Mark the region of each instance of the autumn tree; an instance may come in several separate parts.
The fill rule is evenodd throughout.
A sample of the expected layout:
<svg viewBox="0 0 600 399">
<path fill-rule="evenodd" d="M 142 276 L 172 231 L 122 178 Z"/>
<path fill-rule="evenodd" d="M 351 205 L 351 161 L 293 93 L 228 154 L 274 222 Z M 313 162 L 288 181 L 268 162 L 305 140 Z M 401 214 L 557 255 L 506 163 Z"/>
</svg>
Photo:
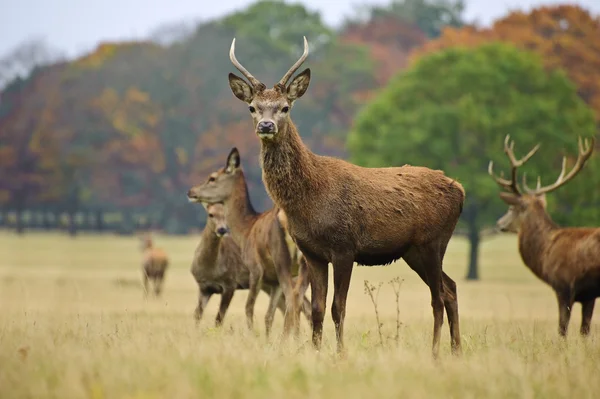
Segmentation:
<svg viewBox="0 0 600 399">
<path fill-rule="evenodd" d="M 547 180 L 556 178 L 558 156 L 562 155 L 564 148 L 575 149 L 578 135 L 589 136 L 595 134 L 593 113 L 578 96 L 573 85 L 563 73 L 557 70 L 546 73 L 538 56 L 506 44 L 497 43 L 470 48 L 456 47 L 432 53 L 417 60 L 412 67 L 396 76 L 390 83 L 357 117 L 348 142 L 353 161 L 366 166 L 421 165 L 444 170 L 447 175 L 457 179 L 465 187 L 467 196 L 460 224 L 467 229 L 471 249 L 467 279 L 478 279 L 478 254 L 482 229 L 493 224 L 507 208 L 498 198 L 498 188 L 487 172 L 488 161 L 493 160 L 498 168 L 508 164 L 502 150 L 505 135 L 509 133 L 518 143 L 517 151 L 526 151 L 538 142 L 544 143 L 538 155 L 532 159 L 527 169 L 532 175 L 539 174 Z M 593 172 L 594 165 L 589 165 L 578 180 L 586 185 L 572 186 L 552 203 L 550 209 L 556 214 L 563 204 L 572 204 L 582 197 L 597 204 L 600 196 L 588 188 L 597 185 L 599 174 Z M 598 212 L 593 210 L 579 217 L 600 222 Z"/>
<path fill-rule="evenodd" d="M 592 15 L 585 9 L 575 5 L 559 5 L 535 8 L 530 13 L 514 12 L 496 21 L 490 28 L 478 28 L 471 26 L 461 28 L 447 27 L 439 38 L 428 43 L 421 49 L 415 52 L 415 57 L 455 46 L 474 46 L 493 41 L 502 41 L 511 43 L 521 48 L 533 51 L 541 55 L 545 66 L 551 69 L 563 69 L 575 84 L 579 95 L 594 110 L 596 121 L 600 127 L 600 17 Z"/>
</svg>

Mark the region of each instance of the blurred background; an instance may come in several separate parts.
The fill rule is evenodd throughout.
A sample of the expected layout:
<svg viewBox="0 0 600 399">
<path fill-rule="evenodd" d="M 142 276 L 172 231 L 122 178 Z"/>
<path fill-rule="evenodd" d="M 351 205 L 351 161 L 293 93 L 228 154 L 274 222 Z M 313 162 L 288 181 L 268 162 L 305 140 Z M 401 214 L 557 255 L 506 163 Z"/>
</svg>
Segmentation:
<svg viewBox="0 0 600 399">
<path fill-rule="evenodd" d="M 478 279 L 478 252 L 481 241 L 494 233 L 494 223 L 507 209 L 498 197 L 498 188 L 487 174 L 488 161 L 494 159 L 497 170 L 508 169 L 502 147 L 506 133 L 515 138 L 517 155 L 524 154 L 539 141 L 543 146 L 527 167 L 532 183 L 537 173 L 547 185 L 559 176 L 561 156 L 576 157 L 578 136 L 596 137 L 600 121 L 600 3 L 594 0 L 564 2 L 523 0 L 492 2 L 485 0 L 366 0 L 354 2 L 233 0 L 217 2 L 178 0 L 113 0 L 77 2 L 73 0 L 23 0 L 3 7 L 0 29 L 0 228 L 20 234 L 38 230 L 63 231 L 69 235 L 105 233 L 130 235 L 146 229 L 170 234 L 189 234 L 203 229 L 205 214 L 201 208 L 187 203 L 186 191 L 223 165 L 231 146 L 239 147 L 255 207 L 262 212 L 272 205 L 263 187 L 258 160 L 259 146 L 246 107 L 231 94 L 226 73 L 235 71 L 227 55 L 233 37 L 237 37 L 236 57 L 267 86 L 275 83 L 302 52 L 302 35 L 309 39 L 311 53 L 305 65 L 313 70 L 313 77 L 307 95 L 297 102 L 292 115 L 305 142 L 315 153 L 340 157 L 365 166 L 399 166 L 407 163 L 439 168 L 466 186 L 467 201 L 457 234 L 467 237 L 471 246 L 465 276 Z M 580 176 L 548 198 L 551 216 L 562 225 L 600 225 L 600 170 L 595 156 Z"/>
</svg>

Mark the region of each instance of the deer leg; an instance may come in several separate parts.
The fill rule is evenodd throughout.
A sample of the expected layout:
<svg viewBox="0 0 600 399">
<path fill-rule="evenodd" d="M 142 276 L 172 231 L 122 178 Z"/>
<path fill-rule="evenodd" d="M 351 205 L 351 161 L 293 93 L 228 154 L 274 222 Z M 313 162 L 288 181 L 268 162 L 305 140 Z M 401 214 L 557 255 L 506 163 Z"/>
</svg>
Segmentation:
<svg viewBox="0 0 600 399">
<path fill-rule="evenodd" d="M 226 313 L 231 302 L 235 292 L 235 288 L 226 288 L 221 295 L 221 299 L 218 313 L 216 317 L 215 324 L 216 327 L 220 327 L 222 324 Z"/>
<path fill-rule="evenodd" d="M 437 248 L 425 247 L 413 247 L 403 257 L 410 267 L 417 272 L 430 288 L 431 298 L 431 305 L 433 309 L 434 323 L 432 349 L 433 358 L 438 358 L 441 333 L 441 328 L 443 324 L 444 306 L 444 302 L 443 295 L 444 291 L 441 262 Z"/>
<path fill-rule="evenodd" d="M 299 261 L 299 266 L 298 275 L 296 278 L 296 282 L 295 287 L 298 297 L 299 304 L 303 304 L 305 299 L 305 292 L 307 291 L 310 281 L 308 269 L 308 266 L 304 257 L 302 255 Z M 305 309 L 301 306 L 299 311 L 303 311 Z M 310 317 L 310 314 L 306 315 Z"/>
<path fill-rule="evenodd" d="M 566 337 L 572 309 L 573 301 L 571 293 L 567 291 L 568 292 L 557 292 L 557 297 L 559 309 L 559 333 L 561 337 Z"/>
<path fill-rule="evenodd" d="M 159 276 L 154 279 L 155 296 L 158 297 L 159 297 L 162 291 L 163 277 L 161 276 Z"/>
<path fill-rule="evenodd" d="M 194 312 L 194 318 L 196 322 L 198 325 L 203 315 L 204 310 L 212 294 L 205 292 L 201 289 L 200 289 L 199 293 L 199 297 L 197 306 Z"/>
<path fill-rule="evenodd" d="M 270 299 L 267 311 L 265 315 L 265 329 L 267 338 L 269 338 L 276 311 L 278 307 L 285 315 L 285 304 L 282 300 L 282 296 L 283 290 L 278 286 L 274 287 L 268 292 Z"/>
<path fill-rule="evenodd" d="M 145 270 L 143 270 L 143 288 L 144 298 L 147 298 L 148 294 L 148 290 L 149 280 L 148 276 Z"/>
<path fill-rule="evenodd" d="M 296 336 L 299 335 L 299 309 L 297 297 L 292 279 L 291 270 L 291 258 L 288 252 L 284 251 L 279 251 L 275 260 L 274 265 L 276 272 L 278 281 L 280 286 L 283 291 L 283 295 L 285 299 L 286 309 L 284 317 L 284 336 L 287 336 L 292 330 L 295 332 Z"/>
<path fill-rule="evenodd" d="M 328 262 L 306 258 L 307 264 L 308 266 L 311 285 L 311 295 L 312 309 L 311 313 L 312 317 L 312 330 L 313 328 L 312 339 L 313 345 L 317 351 L 321 349 L 323 324 L 328 286 Z"/>
<path fill-rule="evenodd" d="M 255 304 L 260 290 L 262 285 L 262 279 L 263 269 L 260 267 L 251 268 L 249 286 L 249 291 L 246 303 L 245 309 L 247 321 L 247 326 L 249 330 L 253 330 L 253 316 Z"/>
<path fill-rule="evenodd" d="M 582 302 L 582 321 L 580 330 L 580 334 L 583 336 L 589 335 L 592 316 L 593 314 L 595 302 L 595 298 L 590 300 Z"/>
<path fill-rule="evenodd" d="M 459 323 L 458 306 L 456 284 L 446 273 L 442 272 L 443 286 L 443 293 L 444 305 L 448 319 L 451 338 L 451 350 L 453 354 L 460 355 L 462 351 Z"/>
<path fill-rule="evenodd" d="M 331 311 L 336 331 L 337 345 L 338 354 L 344 351 L 343 335 L 347 296 L 353 268 L 354 261 L 352 257 L 346 257 L 340 260 L 334 259 L 333 263 L 334 279 L 334 296 Z"/>
</svg>

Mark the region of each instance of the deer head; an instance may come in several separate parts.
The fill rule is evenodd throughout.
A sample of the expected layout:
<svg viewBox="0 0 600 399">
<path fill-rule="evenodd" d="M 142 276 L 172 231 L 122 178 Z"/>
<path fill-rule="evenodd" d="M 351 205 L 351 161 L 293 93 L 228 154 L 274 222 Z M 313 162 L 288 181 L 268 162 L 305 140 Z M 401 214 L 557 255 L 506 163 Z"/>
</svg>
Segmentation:
<svg viewBox="0 0 600 399">
<path fill-rule="evenodd" d="M 239 151 L 234 147 L 230 152 L 227 158 L 226 165 L 222 168 L 215 172 L 210 174 L 207 180 L 203 183 L 190 189 L 187 194 L 189 202 L 193 202 L 207 204 L 222 203 L 228 200 L 234 190 L 237 177 L 241 171 L 241 164 Z"/>
<path fill-rule="evenodd" d="M 229 234 L 230 230 L 226 222 L 224 207 L 223 203 L 215 203 L 213 204 L 203 204 L 207 212 L 209 222 L 213 225 L 214 232 L 217 237 L 223 237 Z"/>
<path fill-rule="evenodd" d="M 235 57 L 235 37 L 230 48 L 230 58 L 233 64 L 246 78 L 248 82 L 232 73 L 229 74 L 229 83 L 234 95 L 239 99 L 248 104 L 248 108 L 255 124 L 255 131 L 261 140 L 271 140 L 276 138 L 290 119 L 290 111 L 294 102 L 306 93 L 310 80 L 310 69 L 306 69 L 295 77 L 288 86 L 287 83 L 307 58 L 308 54 L 308 42 L 304 36 L 304 52 L 298 60 L 272 89 L 267 89 L 265 85 L 248 72 Z"/>
<path fill-rule="evenodd" d="M 151 233 L 147 232 L 140 235 L 138 237 L 140 241 L 139 244 L 142 251 L 149 249 L 153 247 L 153 242 Z"/>
<path fill-rule="evenodd" d="M 522 179 L 522 189 L 517 182 L 517 169 L 530 159 L 540 147 L 539 143 L 529 153 L 519 160 L 514 156 L 514 141 L 510 141 L 510 136 L 506 135 L 504 146 L 504 151 L 511 163 L 511 179 L 505 179 L 503 173 L 499 176 L 495 175 L 493 171 L 493 161 L 489 162 L 488 172 L 501 188 L 505 190 L 498 195 L 509 207 L 508 212 L 497 221 L 497 226 L 501 231 L 510 232 L 518 232 L 523 220 L 535 205 L 545 210 L 546 206 L 545 194 L 555 190 L 570 181 L 583 167 L 592 154 L 594 147 L 594 138 L 582 140 L 580 136 L 578 142 L 579 150 L 577 159 L 572 169 L 566 175 L 566 157 L 563 157 L 562 168 L 557 180 L 552 184 L 542 187 L 539 175 L 536 188 L 532 189 L 527 186 L 525 173 Z"/>
</svg>

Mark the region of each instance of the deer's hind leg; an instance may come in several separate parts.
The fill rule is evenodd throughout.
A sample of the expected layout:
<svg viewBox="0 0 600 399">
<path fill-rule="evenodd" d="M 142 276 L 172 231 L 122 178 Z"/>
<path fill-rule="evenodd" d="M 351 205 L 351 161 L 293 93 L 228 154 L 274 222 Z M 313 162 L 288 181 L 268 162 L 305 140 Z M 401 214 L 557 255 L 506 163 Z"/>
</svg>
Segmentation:
<svg viewBox="0 0 600 399">
<path fill-rule="evenodd" d="M 268 307 L 267 311 L 265 315 L 265 329 L 267 338 L 269 338 L 273 323 L 276 310 L 279 308 L 285 315 L 285 302 L 282 297 L 283 292 L 280 286 L 278 285 L 271 287 L 266 291 L 270 298 Z"/>
<path fill-rule="evenodd" d="M 412 247 L 407 251 L 403 257 L 406 262 L 423 280 L 429 287 L 431 295 L 431 304 L 433 311 L 434 320 L 432 352 L 434 358 L 438 358 L 441 333 L 441 328 L 443 324 L 444 306 L 444 296 L 443 275 L 439 247 L 435 242 L 426 246 Z"/>
<path fill-rule="evenodd" d="M 459 322 L 458 303 L 457 288 L 456 284 L 446 273 L 442 271 L 444 305 L 448 319 L 451 338 L 451 350 L 453 354 L 458 355 L 462 354 L 462 347 L 461 342 Z M 442 264 L 442 270 L 443 268 L 443 261 L 448 243 L 451 236 L 445 238 L 440 247 L 440 260 Z"/>
<path fill-rule="evenodd" d="M 595 302 L 595 298 L 587 301 L 582 302 L 582 320 L 581 324 L 580 333 L 583 337 L 589 335 L 594 308 Z"/>
</svg>

